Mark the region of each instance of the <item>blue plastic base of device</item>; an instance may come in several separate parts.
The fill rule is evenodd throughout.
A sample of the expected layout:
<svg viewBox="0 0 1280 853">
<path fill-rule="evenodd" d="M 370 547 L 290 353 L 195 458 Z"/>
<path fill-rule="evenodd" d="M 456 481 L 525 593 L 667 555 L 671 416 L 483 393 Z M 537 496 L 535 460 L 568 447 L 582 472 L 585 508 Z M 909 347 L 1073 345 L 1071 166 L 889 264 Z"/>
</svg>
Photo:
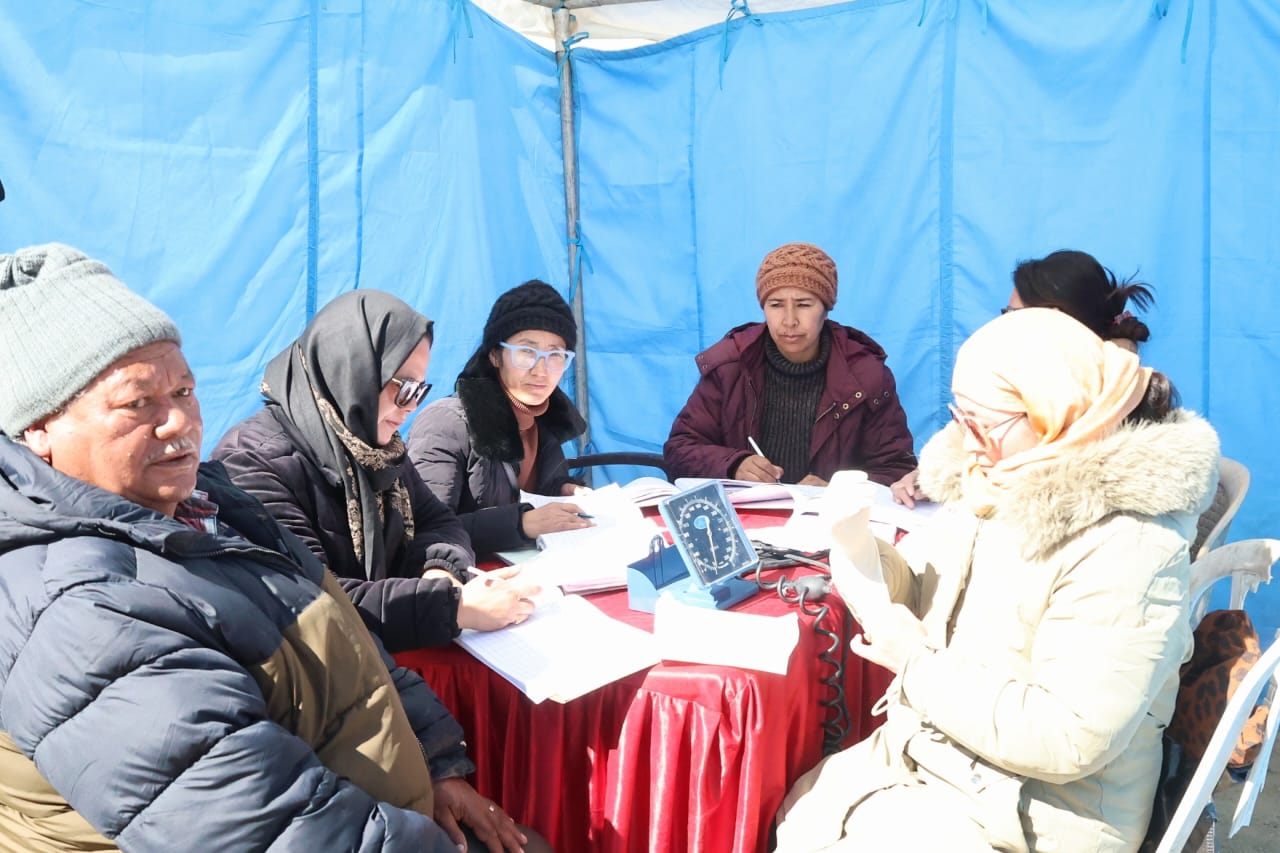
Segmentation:
<svg viewBox="0 0 1280 853">
<path fill-rule="evenodd" d="M 755 583 L 735 577 L 723 579 L 710 586 L 705 586 L 692 576 L 675 546 L 665 545 L 659 537 L 654 543 L 648 556 L 631 564 L 628 570 L 629 607 L 634 610 L 653 613 L 659 596 L 668 591 L 678 600 L 688 605 L 711 609 L 726 609 L 758 592 L 759 588 Z"/>
<path fill-rule="evenodd" d="M 657 599 L 664 590 L 673 589 L 688 582 L 690 577 L 687 568 L 675 547 L 665 544 L 661 536 L 654 538 L 649 555 L 629 565 L 627 582 L 630 609 L 650 613 L 654 613 Z"/>
<path fill-rule="evenodd" d="M 674 585 L 669 589 L 676 599 L 687 605 L 710 609 L 726 609 L 742 601 L 758 592 L 759 588 L 755 583 L 737 578 L 726 578 L 708 586 L 703 586 L 693 579 L 687 585 Z"/>
</svg>

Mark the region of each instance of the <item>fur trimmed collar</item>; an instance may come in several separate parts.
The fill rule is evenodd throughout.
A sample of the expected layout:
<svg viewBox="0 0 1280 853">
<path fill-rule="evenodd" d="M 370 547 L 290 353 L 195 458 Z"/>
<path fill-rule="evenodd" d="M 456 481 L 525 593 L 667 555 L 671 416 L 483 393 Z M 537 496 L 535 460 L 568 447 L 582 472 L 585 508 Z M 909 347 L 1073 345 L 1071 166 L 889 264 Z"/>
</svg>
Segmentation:
<svg viewBox="0 0 1280 853">
<path fill-rule="evenodd" d="M 994 516 L 1027 533 L 1028 540 L 1023 553 L 1031 559 L 1046 556 L 1070 538 L 1116 512 L 1153 517 L 1176 513 L 1199 514 L 1206 504 L 1216 478 L 1220 449 L 1216 432 L 1200 415 L 1179 409 L 1163 422 L 1122 426 L 1115 434 L 1021 477 L 996 506 Z M 920 485 L 924 492 L 942 504 L 962 500 L 966 460 L 962 430 L 951 423 L 930 440 L 920 454 Z"/>
<path fill-rule="evenodd" d="M 499 382 L 485 377 L 459 377 L 455 389 L 465 413 L 468 431 L 478 456 L 503 462 L 520 462 L 523 458 L 523 448 L 519 434 L 519 429 L 512 407 Z M 564 443 L 583 433 L 586 428 L 585 422 L 567 395 L 557 387 L 549 399 L 547 412 L 537 418 L 540 433 L 548 433 L 558 443 Z"/>
</svg>

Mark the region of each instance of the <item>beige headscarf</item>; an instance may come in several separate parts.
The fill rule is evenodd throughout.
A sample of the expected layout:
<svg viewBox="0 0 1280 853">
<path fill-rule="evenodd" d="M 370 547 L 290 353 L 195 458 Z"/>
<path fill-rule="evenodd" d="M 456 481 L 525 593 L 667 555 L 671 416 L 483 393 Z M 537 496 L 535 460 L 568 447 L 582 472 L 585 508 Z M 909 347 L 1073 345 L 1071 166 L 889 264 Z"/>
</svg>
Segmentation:
<svg viewBox="0 0 1280 853">
<path fill-rule="evenodd" d="M 951 392 L 997 412 L 1026 413 L 1031 427 L 1040 438 L 1036 446 L 1002 459 L 987 469 L 971 458 L 965 486 L 966 503 L 979 516 L 988 516 L 1006 485 L 1021 472 L 1050 463 L 1072 449 L 1111 435 L 1143 398 L 1153 370 L 1141 366 L 1137 355 L 1102 339 L 1066 314 L 1052 309 L 1031 308 L 1012 311 L 985 324 L 964 343 L 957 354 Z"/>
</svg>

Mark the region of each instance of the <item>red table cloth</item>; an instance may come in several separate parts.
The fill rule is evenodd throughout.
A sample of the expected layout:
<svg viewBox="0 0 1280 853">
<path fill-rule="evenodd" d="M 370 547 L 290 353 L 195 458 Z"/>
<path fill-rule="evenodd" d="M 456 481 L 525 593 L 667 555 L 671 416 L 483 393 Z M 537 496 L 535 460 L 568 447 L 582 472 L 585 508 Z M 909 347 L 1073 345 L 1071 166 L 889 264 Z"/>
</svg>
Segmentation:
<svg viewBox="0 0 1280 853">
<path fill-rule="evenodd" d="M 729 667 L 664 662 L 565 704 L 548 701 L 535 705 L 507 681 L 457 646 L 409 651 L 395 656 L 399 664 L 421 673 L 462 725 L 468 737 L 468 752 L 478 767 L 473 782 L 480 793 L 497 801 L 516 819 L 542 832 L 558 851 L 757 851 L 765 848 L 773 815 L 791 784 L 822 758 L 823 722 L 832 712 L 820 704 L 834 695 L 821 679 L 834 669 L 818 657 L 831 641 L 813 631 L 814 617 L 801 614 L 800 638 L 785 676 Z M 889 673 L 846 652 L 843 684 L 852 724 L 845 745 L 867 736 L 877 723 L 868 712 L 889 682 Z M 589 596 L 604 613 L 652 631 L 653 615 L 629 610 L 626 590 Z M 775 615 L 794 609 L 772 593 L 762 593 L 738 605 L 739 611 Z M 848 645 L 847 610 L 834 594 L 824 601 L 832 607 L 821 624 L 841 636 L 841 650 Z M 765 573 L 766 579 L 794 571 Z"/>
</svg>

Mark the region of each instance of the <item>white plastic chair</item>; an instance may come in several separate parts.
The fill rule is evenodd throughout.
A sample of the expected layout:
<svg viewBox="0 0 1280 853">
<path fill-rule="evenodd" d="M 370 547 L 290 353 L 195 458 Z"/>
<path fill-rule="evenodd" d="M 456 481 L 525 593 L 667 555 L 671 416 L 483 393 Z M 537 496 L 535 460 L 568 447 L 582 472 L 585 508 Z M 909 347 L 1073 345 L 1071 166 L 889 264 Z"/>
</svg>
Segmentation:
<svg viewBox="0 0 1280 853">
<path fill-rule="evenodd" d="M 1219 457 L 1219 481 L 1225 493 L 1226 503 L 1217 519 L 1191 557 L 1194 562 L 1198 561 L 1220 545 L 1225 539 L 1234 516 L 1239 509 L 1248 491 L 1250 483 L 1250 473 L 1247 467 L 1238 461 L 1225 457 Z"/>
<path fill-rule="evenodd" d="M 1191 580 L 1190 613 L 1192 626 L 1198 625 L 1206 612 L 1209 602 L 1209 592 L 1216 582 L 1227 577 L 1231 577 L 1230 609 L 1242 609 L 1246 595 L 1257 590 L 1258 586 L 1271 581 L 1271 568 L 1280 558 L 1280 539 L 1250 539 L 1236 542 L 1213 549 L 1191 564 Z"/>
<path fill-rule="evenodd" d="M 1273 641 L 1271 645 L 1245 676 L 1231 698 L 1216 728 L 1155 853 L 1174 853 L 1182 850 L 1199 816 L 1211 799 L 1215 786 L 1222 775 L 1244 725 L 1252 714 L 1260 694 L 1267 690 L 1262 702 L 1271 708 L 1280 680 L 1276 670 L 1280 663 L 1280 642 Z M 1234 836 L 1239 829 L 1250 822 L 1256 797 L 1262 789 L 1280 721 L 1274 706 L 1268 717 L 1260 753 L 1248 773 L 1233 819 L 1228 837 Z"/>
</svg>

